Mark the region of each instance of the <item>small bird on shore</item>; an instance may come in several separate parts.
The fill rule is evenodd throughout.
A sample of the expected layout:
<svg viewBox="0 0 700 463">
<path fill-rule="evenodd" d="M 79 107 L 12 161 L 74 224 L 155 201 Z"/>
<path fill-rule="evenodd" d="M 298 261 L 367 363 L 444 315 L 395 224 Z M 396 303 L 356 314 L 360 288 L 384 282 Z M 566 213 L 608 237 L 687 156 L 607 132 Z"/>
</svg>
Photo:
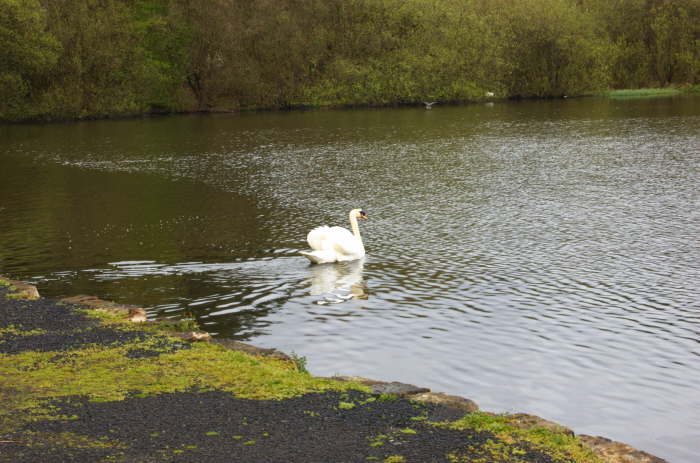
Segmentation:
<svg viewBox="0 0 700 463">
<path fill-rule="evenodd" d="M 432 107 L 433 105 L 439 103 L 437 102 L 425 102 L 424 100 L 423 104 L 425 105 L 425 109 L 432 109 Z"/>
<path fill-rule="evenodd" d="M 489 97 L 494 97 L 494 93 L 489 91 L 490 92 L 486 92 L 485 95 L 485 96 L 491 98 Z"/>
</svg>

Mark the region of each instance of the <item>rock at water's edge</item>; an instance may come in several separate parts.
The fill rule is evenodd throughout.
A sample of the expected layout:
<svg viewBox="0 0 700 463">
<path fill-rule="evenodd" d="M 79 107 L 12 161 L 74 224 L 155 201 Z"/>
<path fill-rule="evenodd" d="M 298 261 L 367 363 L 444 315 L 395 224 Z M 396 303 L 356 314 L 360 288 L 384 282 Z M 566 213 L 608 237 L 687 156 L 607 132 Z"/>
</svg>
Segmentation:
<svg viewBox="0 0 700 463">
<path fill-rule="evenodd" d="M 574 431 L 567 427 L 562 425 L 545 419 L 538 416 L 522 413 L 508 414 L 508 423 L 521 429 L 529 429 L 535 427 L 540 427 L 548 429 L 555 432 L 561 432 L 570 436 L 575 436 Z"/>
<path fill-rule="evenodd" d="M 12 285 L 15 289 L 14 292 L 25 297 L 29 299 L 37 299 L 41 297 L 36 286 L 29 284 L 25 282 L 13 280 L 0 276 L 0 280 L 6 281 Z"/>
<path fill-rule="evenodd" d="M 218 344 L 229 350 L 240 351 L 250 355 L 268 357 L 291 362 L 292 360 L 288 355 L 275 349 L 268 349 L 257 347 L 247 344 L 231 340 L 217 338 L 212 340 L 213 343 Z"/>
<path fill-rule="evenodd" d="M 141 308 L 135 305 L 121 304 L 110 301 L 103 300 L 94 296 L 80 295 L 75 296 L 61 299 L 62 302 L 67 302 L 85 306 L 91 309 L 99 310 L 119 315 L 130 316 L 132 313 L 137 314 L 140 309 L 145 316 L 145 311 Z"/>
<path fill-rule="evenodd" d="M 626 444 L 614 441 L 600 436 L 578 435 L 577 437 L 593 451 L 595 455 L 606 463 L 669 463 L 665 460 L 634 448 Z"/>
<path fill-rule="evenodd" d="M 410 399 L 426 403 L 436 404 L 464 411 L 469 413 L 479 411 L 479 407 L 477 403 L 469 399 L 457 396 L 450 395 L 442 393 L 426 392 L 411 396 Z"/>
</svg>

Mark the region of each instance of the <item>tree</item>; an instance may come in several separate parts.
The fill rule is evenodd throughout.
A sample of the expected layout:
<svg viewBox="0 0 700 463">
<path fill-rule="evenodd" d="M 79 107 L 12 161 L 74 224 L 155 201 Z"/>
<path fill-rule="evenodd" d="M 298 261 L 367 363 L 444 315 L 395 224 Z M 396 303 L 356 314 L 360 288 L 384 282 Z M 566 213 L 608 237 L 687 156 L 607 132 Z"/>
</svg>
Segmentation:
<svg viewBox="0 0 700 463">
<path fill-rule="evenodd" d="M 504 79 L 504 85 L 511 96 L 522 97 L 540 97 L 574 95 L 604 88 L 608 81 L 608 43 L 600 34 L 591 16 L 570 0 L 519 0 L 512 2 L 493 2 L 491 16 L 494 26 L 502 30 L 503 49 L 507 68 Z"/>
<path fill-rule="evenodd" d="M 47 21 L 46 12 L 37 0 L 0 0 L 0 82 L 0 119 L 17 119 L 37 112 L 36 107 L 39 97 L 48 84 L 50 72 L 56 64 L 61 47 L 58 42 L 47 30 Z"/>
</svg>

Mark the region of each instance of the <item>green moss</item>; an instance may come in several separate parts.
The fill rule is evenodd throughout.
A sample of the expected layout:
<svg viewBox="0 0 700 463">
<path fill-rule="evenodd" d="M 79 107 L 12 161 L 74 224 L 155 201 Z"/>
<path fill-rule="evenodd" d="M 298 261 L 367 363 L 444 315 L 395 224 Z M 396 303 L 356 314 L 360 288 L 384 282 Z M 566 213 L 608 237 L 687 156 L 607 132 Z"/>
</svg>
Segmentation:
<svg viewBox="0 0 700 463">
<path fill-rule="evenodd" d="M 10 282 L 6 281 L 7 280 L 0 279 L 0 286 L 11 286 Z"/>
<path fill-rule="evenodd" d="M 159 320 L 140 325 L 141 328 L 146 330 L 160 332 L 166 331 L 167 332 L 175 332 L 196 331 L 200 329 L 198 323 L 192 319 L 172 320 L 166 319 L 168 320 Z"/>
<path fill-rule="evenodd" d="M 52 352 L 26 352 L 11 356 L 5 355 L 0 356 L 0 374 L 11 383 L 45 397 L 59 397 L 71 395 L 86 395 L 92 399 L 119 400 L 124 399 L 127 391 L 140 391 L 147 394 L 182 391 L 203 385 L 235 393 L 239 397 L 262 399 L 278 399 L 290 397 L 313 391 L 353 389 L 362 389 L 358 385 L 338 383 L 301 374 L 287 363 L 273 359 L 254 358 L 240 352 L 229 351 L 219 346 L 201 343 L 195 344 L 189 349 L 161 355 L 156 358 L 129 358 L 125 356 L 128 350 L 135 348 L 149 348 L 150 340 L 113 347 L 96 346 L 74 351 L 72 356 L 57 360 Z"/>
<path fill-rule="evenodd" d="M 357 405 L 351 402 L 344 402 L 340 401 L 338 405 L 338 408 L 342 410 L 348 410 L 353 408 Z"/>
<path fill-rule="evenodd" d="M 13 355 L 0 354 L 0 375 L 5 383 L 14 385 L 12 392 L 0 390 L 0 400 L 3 404 L 0 414 L 0 421 L 11 429 L 33 420 L 58 418 L 56 411 L 48 405 L 50 399 L 59 399 L 75 395 L 84 396 L 94 402 L 122 400 L 130 394 L 142 397 L 153 394 L 194 390 L 220 390 L 230 392 L 241 398 L 258 399 L 283 399 L 307 393 L 331 390 L 369 390 L 364 386 L 316 378 L 298 371 L 294 364 L 274 359 L 253 357 L 245 353 L 227 350 L 222 346 L 206 343 L 194 343 L 191 348 L 169 352 L 169 343 L 163 343 L 164 336 L 147 338 L 116 346 L 89 346 L 70 351 L 70 355 L 57 356 L 55 352 L 24 352 Z M 140 329 L 141 325 L 129 324 L 111 314 L 90 310 L 84 312 L 119 330 Z M 163 354 L 153 357 L 131 358 L 126 354 L 133 349 L 160 350 Z M 3 329 L 2 335 L 28 334 L 11 325 Z"/>
<path fill-rule="evenodd" d="M 75 449 L 106 448 L 126 448 L 126 445 L 116 440 L 110 439 L 105 436 L 97 439 L 74 433 L 68 432 L 55 432 L 51 433 L 45 432 L 25 432 L 21 434 L 23 442 L 29 447 L 46 447 L 51 448 L 55 447 Z"/>
<path fill-rule="evenodd" d="M 13 292 L 5 295 L 5 298 L 11 300 L 33 300 L 37 299 L 37 298 L 24 293 L 19 293 Z M 17 288 L 15 288 L 11 286 L 10 289 L 14 291 Z"/>
<path fill-rule="evenodd" d="M 46 331 L 42 329 L 37 329 L 24 331 L 14 325 L 11 324 L 3 328 L 0 328 L 0 338 L 7 336 L 28 336 L 41 334 L 45 334 Z"/>
<path fill-rule="evenodd" d="M 600 463 L 589 448 L 583 445 L 581 441 L 570 435 L 541 427 L 533 427 L 529 429 L 521 429 L 512 425 L 508 415 L 493 415 L 480 412 L 467 414 L 461 419 L 451 423 L 434 424 L 435 426 L 461 430 L 471 430 L 491 433 L 494 437 L 478 448 L 472 447 L 462 454 L 454 453 L 449 455 L 450 461 L 457 462 L 511 462 L 515 463 L 521 461 L 520 457 L 531 451 L 539 451 L 551 457 L 554 462 L 579 463 Z"/>
<path fill-rule="evenodd" d="M 383 460 L 383 463 L 405 463 L 406 461 L 405 457 L 397 455 L 393 455 L 388 457 Z"/>
<path fill-rule="evenodd" d="M 370 444 L 368 444 L 372 447 L 378 447 L 384 445 L 386 440 L 390 437 L 389 436 L 385 434 L 380 434 L 378 435 L 370 438 Z"/>
<path fill-rule="evenodd" d="M 75 312 L 82 313 L 88 318 L 98 320 L 105 325 L 109 325 L 120 324 L 126 326 L 124 318 L 125 318 L 125 314 L 118 314 L 113 312 L 109 312 L 104 310 L 86 309 L 76 309 Z"/>
</svg>

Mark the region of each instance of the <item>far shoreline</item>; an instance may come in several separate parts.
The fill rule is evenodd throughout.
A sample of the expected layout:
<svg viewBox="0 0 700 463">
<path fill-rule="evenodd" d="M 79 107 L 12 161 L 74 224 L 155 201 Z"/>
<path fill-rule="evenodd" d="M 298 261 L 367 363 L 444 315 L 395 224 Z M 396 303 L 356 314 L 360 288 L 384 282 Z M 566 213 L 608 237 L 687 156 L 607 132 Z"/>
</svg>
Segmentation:
<svg viewBox="0 0 700 463">
<path fill-rule="evenodd" d="M 310 105 L 300 104 L 287 107 L 258 107 L 236 108 L 214 107 L 202 109 L 194 109 L 166 111 L 148 111 L 133 113 L 120 113 L 101 115 L 89 115 L 82 117 L 51 118 L 37 117 L 19 120 L 12 120 L 0 119 L 0 126 L 45 125 L 56 125 L 95 121 L 151 119 L 173 116 L 201 116 L 227 114 L 235 115 L 265 113 L 290 113 L 310 111 L 378 110 L 396 108 L 422 108 L 425 104 L 419 100 L 414 102 L 396 102 L 385 104 L 340 104 Z M 614 99 L 621 100 L 644 99 L 685 96 L 700 96 L 700 86 L 689 86 L 685 87 L 672 87 L 625 89 L 614 89 L 571 96 L 566 95 L 556 96 L 530 97 L 506 96 L 487 96 L 477 99 L 437 102 L 439 105 L 452 107 L 467 106 L 488 103 L 517 102 L 526 101 L 545 101 L 592 98 Z"/>
</svg>

